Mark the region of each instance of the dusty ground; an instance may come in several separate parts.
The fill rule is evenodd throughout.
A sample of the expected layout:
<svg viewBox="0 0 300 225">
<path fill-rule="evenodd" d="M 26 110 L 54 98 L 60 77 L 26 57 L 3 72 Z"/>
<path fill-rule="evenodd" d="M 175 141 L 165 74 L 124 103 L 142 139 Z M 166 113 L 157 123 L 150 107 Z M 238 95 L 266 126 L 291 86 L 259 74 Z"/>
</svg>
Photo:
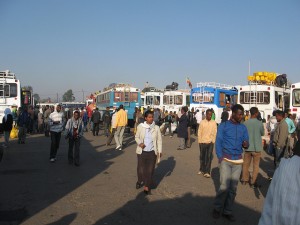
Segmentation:
<svg viewBox="0 0 300 225">
<path fill-rule="evenodd" d="M 97 224 L 154 225 L 183 225 L 232 224 L 221 218 L 216 220 L 211 217 L 212 206 L 216 189 L 219 184 L 219 175 L 216 158 L 214 157 L 212 169 L 212 178 L 208 179 L 197 174 L 199 167 L 199 148 L 194 135 L 192 135 L 194 142 L 191 149 L 184 151 L 176 151 L 178 143 L 176 136 L 172 138 L 168 136 L 163 137 L 163 157 L 155 172 L 155 179 L 158 185 L 150 196 L 145 196 L 142 190 L 135 190 L 136 174 L 136 164 L 135 143 L 132 135 L 126 137 L 127 147 L 122 151 L 114 150 L 115 145 L 106 147 L 104 136 L 93 137 L 90 132 L 85 134 L 81 147 L 81 164 L 80 168 L 69 165 L 67 159 L 67 142 L 62 138 L 57 162 L 53 164 L 49 163 L 49 157 L 50 139 L 40 135 L 30 135 L 25 145 L 18 145 L 14 139 L 9 149 L 5 149 L 3 159 L 0 165 L 0 225 L 28 224 L 76 224 L 80 225 Z M 235 212 L 237 220 L 236 224 L 247 224 L 252 225 L 258 223 L 264 200 L 268 188 L 267 173 L 271 171 L 273 165 L 270 157 L 263 153 L 260 172 L 259 181 L 262 185 L 261 189 L 254 190 L 247 186 L 239 185 L 236 199 Z"/>
</svg>

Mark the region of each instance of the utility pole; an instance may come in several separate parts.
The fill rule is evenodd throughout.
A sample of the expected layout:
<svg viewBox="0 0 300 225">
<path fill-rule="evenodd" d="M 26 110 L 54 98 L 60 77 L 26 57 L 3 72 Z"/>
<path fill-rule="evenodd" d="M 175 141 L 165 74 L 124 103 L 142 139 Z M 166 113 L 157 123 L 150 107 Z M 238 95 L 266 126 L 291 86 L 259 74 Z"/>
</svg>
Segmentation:
<svg viewBox="0 0 300 225">
<path fill-rule="evenodd" d="M 57 95 L 57 101 L 56 101 L 58 104 L 58 92 Z"/>
<path fill-rule="evenodd" d="M 82 88 L 82 94 L 83 92 L 82 98 L 82 102 L 86 102 L 84 100 L 84 90 Z"/>
</svg>

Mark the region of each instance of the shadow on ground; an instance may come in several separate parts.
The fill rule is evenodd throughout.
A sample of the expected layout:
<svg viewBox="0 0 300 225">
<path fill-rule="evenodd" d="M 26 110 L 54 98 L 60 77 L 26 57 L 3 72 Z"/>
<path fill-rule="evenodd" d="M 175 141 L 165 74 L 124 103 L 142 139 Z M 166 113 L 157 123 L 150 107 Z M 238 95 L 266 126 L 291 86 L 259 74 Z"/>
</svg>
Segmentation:
<svg viewBox="0 0 300 225">
<path fill-rule="evenodd" d="M 111 214 L 106 216 L 95 223 L 97 225 L 118 224 L 135 225 L 139 225 L 143 224 L 148 225 L 165 225 L 169 224 L 174 225 L 197 225 L 224 224 L 222 225 L 231 224 L 237 224 L 250 225 L 257 224 L 260 216 L 260 213 L 241 205 L 236 204 L 234 210 L 236 216 L 237 222 L 233 223 L 228 221 L 222 217 L 218 219 L 212 218 L 212 213 L 213 197 L 206 197 L 194 196 L 189 193 L 185 194 L 184 196 L 165 200 L 151 201 L 151 196 L 145 196 L 144 193 L 140 193 L 135 199 L 129 202 Z"/>
<path fill-rule="evenodd" d="M 0 166 L 0 177 L 1 181 L 0 190 L 0 222 L 15 223 L 20 223 L 25 221 L 76 189 L 97 175 L 105 171 L 113 164 L 112 159 L 121 155 L 123 151 L 112 151 L 112 149 L 107 149 L 99 151 L 92 145 L 93 140 L 90 141 L 82 137 L 81 148 L 81 166 L 77 167 L 68 164 L 67 154 L 68 144 L 62 137 L 56 163 L 49 163 L 50 139 L 41 135 L 33 135 L 26 140 L 26 144 L 17 144 L 17 140 L 12 140 L 10 148 L 6 149 Z M 71 214 L 52 224 L 69 224 L 76 218 L 76 214 Z"/>
</svg>

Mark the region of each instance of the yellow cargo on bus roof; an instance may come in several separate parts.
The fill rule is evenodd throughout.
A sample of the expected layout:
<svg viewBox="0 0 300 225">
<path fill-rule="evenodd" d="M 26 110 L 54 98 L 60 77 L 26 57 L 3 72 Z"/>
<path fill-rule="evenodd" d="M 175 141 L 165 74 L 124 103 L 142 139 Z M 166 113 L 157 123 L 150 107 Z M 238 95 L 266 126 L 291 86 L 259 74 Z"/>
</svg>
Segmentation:
<svg viewBox="0 0 300 225">
<path fill-rule="evenodd" d="M 247 76 L 248 81 L 256 81 L 267 84 L 270 84 L 275 81 L 275 80 L 277 76 L 277 74 L 273 72 L 256 72 L 251 76 Z"/>
</svg>

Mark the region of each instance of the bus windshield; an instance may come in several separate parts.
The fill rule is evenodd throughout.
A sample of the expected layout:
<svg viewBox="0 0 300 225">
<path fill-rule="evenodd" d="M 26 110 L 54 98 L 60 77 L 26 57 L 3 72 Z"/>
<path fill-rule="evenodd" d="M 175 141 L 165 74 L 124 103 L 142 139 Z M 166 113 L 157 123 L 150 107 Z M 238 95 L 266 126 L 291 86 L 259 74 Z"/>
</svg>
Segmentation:
<svg viewBox="0 0 300 225">
<path fill-rule="evenodd" d="M 146 105 L 160 105 L 160 96 L 146 96 Z"/>
<path fill-rule="evenodd" d="M 163 98 L 163 103 L 166 105 L 182 105 L 183 103 L 183 95 L 165 95 Z"/>
<path fill-rule="evenodd" d="M 114 102 L 138 102 L 138 92 L 114 92 Z"/>
<path fill-rule="evenodd" d="M 192 101 L 195 103 L 213 103 L 214 99 L 214 93 L 204 92 L 202 93 L 193 93 L 192 96 Z"/>
<path fill-rule="evenodd" d="M 299 107 L 300 105 L 300 89 L 294 89 L 292 93 L 292 105 L 296 107 Z"/>
<path fill-rule="evenodd" d="M 17 97 L 17 84 L 13 83 L 9 84 L 4 84 L 6 85 L 0 84 L 0 97 Z"/>
<path fill-rule="evenodd" d="M 243 104 L 255 103 L 260 104 L 269 104 L 270 102 L 270 93 L 267 91 L 258 91 L 255 93 L 256 92 L 244 91 L 242 92 L 240 92 L 240 103 Z"/>
</svg>

